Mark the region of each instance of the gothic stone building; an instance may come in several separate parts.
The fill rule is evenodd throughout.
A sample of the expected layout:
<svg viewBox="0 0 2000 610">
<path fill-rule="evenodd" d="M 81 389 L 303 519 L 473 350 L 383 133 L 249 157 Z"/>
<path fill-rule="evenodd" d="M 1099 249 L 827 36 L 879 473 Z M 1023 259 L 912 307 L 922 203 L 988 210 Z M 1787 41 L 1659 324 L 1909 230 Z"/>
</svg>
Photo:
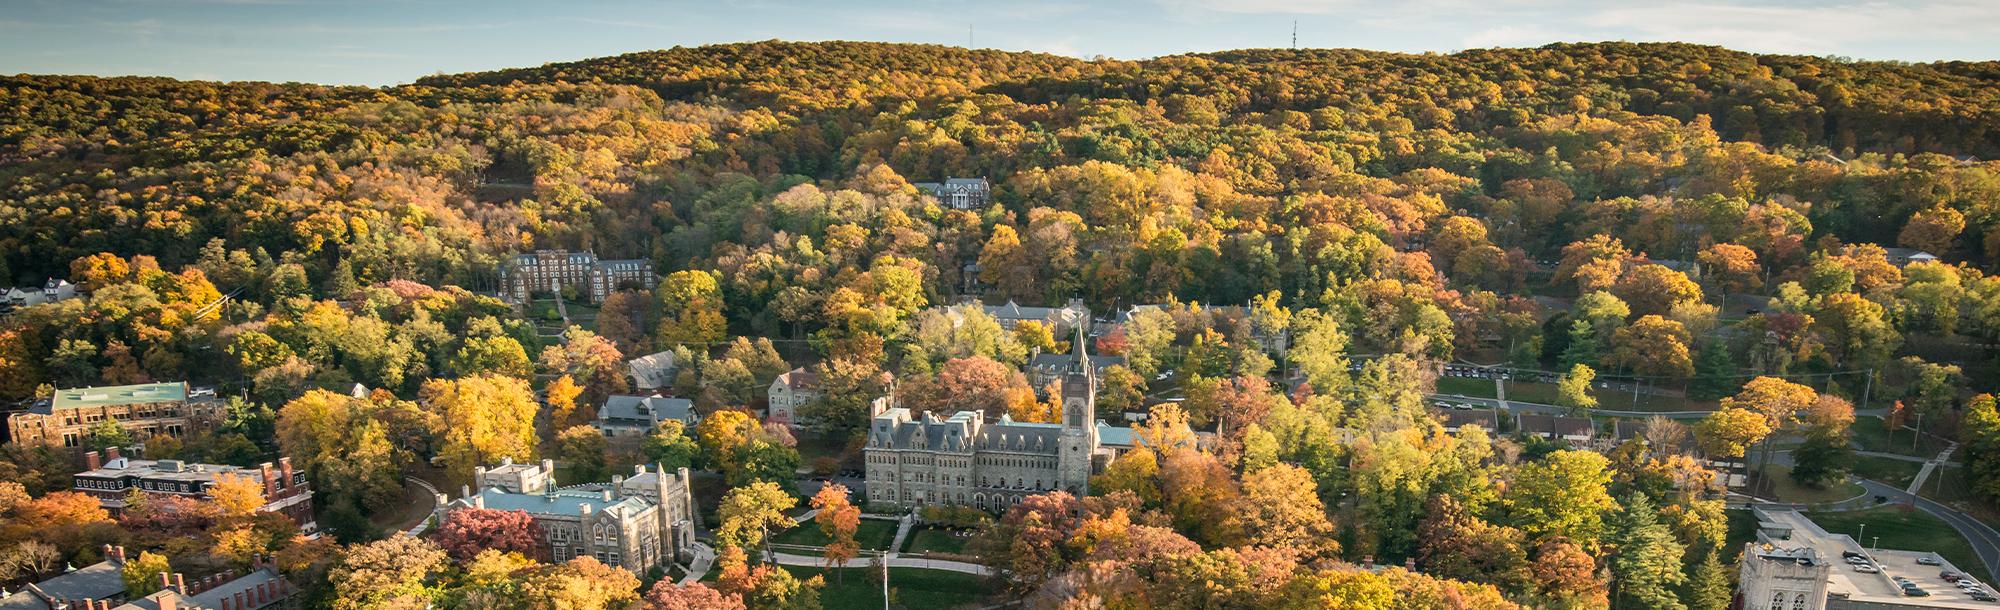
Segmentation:
<svg viewBox="0 0 2000 610">
<path fill-rule="evenodd" d="M 1028 496 L 1059 490 L 1086 496 L 1089 476 L 1133 445 L 1131 429 L 1111 426 L 1096 419 L 1094 402 L 1097 380 L 1079 326 L 1072 361 L 1059 381 L 1063 420 L 1058 423 L 1019 423 L 1006 416 L 989 423 L 979 411 L 960 411 L 942 419 L 931 413 L 915 418 L 907 408 L 893 407 L 887 398 L 876 400 L 865 452 L 868 503 L 908 509 L 931 504 L 970 506 L 986 510 L 1003 510 Z"/>
<path fill-rule="evenodd" d="M 481 488 L 462 490 L 464 498 L 440 503 L 440 520 L 451 511 L 472 508 L 525 512 L 533 518 L 544 534 L 537 553 L 542 561 L 560 562 L 579 557 L 592 557 L 603 563 L 642 575 L 651 570 L 690 559 L 696 522 L 687 468 L 671 474 L 639 465 L 632 477 L 614 477 L 610 484 L 589 484 L 558 488 L 553 478 L 553 462 L 544 459 L 538 467 L 505 460 L 498 467 L 475 469 L 475 478 Z"/>
<path fill-rule="evenodd" d="M 220 423 L 225 405 L 208 390 L 191 391 L 185 382 L 172 382 L 106 387 L 89 387 L 57 390 L 51 399 L 38 402 L 25 411 L 12 414 L 8 419 L 8 437 L 12 443 L 22 446 L 55 445 L 75 451 L 82 450 L 93 426 L 107 420 L 116 422 L 140 440 L 155 435 L 178 437 Z"/>
</svg>

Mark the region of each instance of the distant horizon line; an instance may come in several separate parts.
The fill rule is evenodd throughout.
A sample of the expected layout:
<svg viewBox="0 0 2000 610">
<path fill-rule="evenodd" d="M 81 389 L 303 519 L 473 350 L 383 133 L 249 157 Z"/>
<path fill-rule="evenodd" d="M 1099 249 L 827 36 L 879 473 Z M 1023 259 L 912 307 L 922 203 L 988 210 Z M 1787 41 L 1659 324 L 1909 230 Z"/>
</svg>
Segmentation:
<svg viewBox="0 0 2000 610">
<path fill-rule="evenodd" d="M 1453 56 L 1477 51 L 1531 50 L 1563 45 L 1589 46 L 1622 44 L 1644 46 L 1674 45 L 1710 48 L 1759 57 L 1807 57 L 1842 63 L 1867 63 L 1901 65 L 1916 65 L 2000 63 L 2000 59 L 1933 59 L 1927 60 L 1875 59 L 1835 54 L 1768 53 L 1743 50 L 1725 45 L 1671 40 L 1559 40 L 1535 45 L 1471 47 L 1444 51 L 1403 51 L 1348 47 L 1309 46 L 1305 47 L 1245 47 L 1209 50 L 1193 50 L 1145 57 L 1123 58 L 1097 54 L 1088 57 L 1025 49 L 1016 50 L 993 47 L 970 47 L 963 44 L 857 39 L 802 39 L 769 38 L 765 39 L 646 48 L 570 59 L 555 59 L 532 65 L 514 65 L 492 68 L 455 71 L 438 70 L 400 82 L 370 84 L 294 80 L 220 79 L 186 78 L 160 74 L 69 72 L 14 72 L 7 77 L 83 77 L 107 79 L 162 79 L 192 83 L 297 85 L 385 89 L 413 86 L 423 78 L 532 69 L 553 65 L 581 63 L 638 54 L 693 49 L 774 43 L 811 45 L 816 44 L 851 43 L 891 46 L 932 47 L 1068 58 L 1087 63 L 1106 62 L 1126 62 L 1141 63 L 1172 57 L 1197 56 L 1249 51 L 1354 51 L 1373 54 L 1412 56 Z"/>
</svg>

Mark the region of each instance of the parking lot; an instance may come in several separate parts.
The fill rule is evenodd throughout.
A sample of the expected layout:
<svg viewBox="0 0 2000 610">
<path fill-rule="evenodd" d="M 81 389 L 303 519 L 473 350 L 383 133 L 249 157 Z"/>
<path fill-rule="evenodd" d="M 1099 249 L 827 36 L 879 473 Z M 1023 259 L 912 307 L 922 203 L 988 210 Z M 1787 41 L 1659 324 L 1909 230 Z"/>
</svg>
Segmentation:
<svg viewBox="0 0 2000 610">
<path fill-rule="evenodd" d="M 2000 603 L 1973 600 L 1971 595 L 1940 576 L 1944 571 L 1964 572 L 1931 552 L 1864 548 L 1848 536 L 1828 533 L 1802 515 L 1789 511 L 1773 511 L 1766 514 L 1776 523 L 1792 529 L 1791 542 L 1810 545 L 1832 565 L 1828 577 L 1829 608 L 1857 607 L 1877 608 L 1886 606 L 1948 608 L 2000 608 Z M 1848 553 L 1860 553 L 1879 569 L 1879 573 L 1858 572 L 1853 564 L 1842 559 Z M 1898 576 L 1905 578 L 1930 595 L 1926 596 L 1907 596 L 1896 580 Z M 1920 560 L 1936 560 L 1939 565 L 1922 565 Z M 1991 586 L 1980 581 L 1988 595 L 1994 592 Z"/>
</svg>

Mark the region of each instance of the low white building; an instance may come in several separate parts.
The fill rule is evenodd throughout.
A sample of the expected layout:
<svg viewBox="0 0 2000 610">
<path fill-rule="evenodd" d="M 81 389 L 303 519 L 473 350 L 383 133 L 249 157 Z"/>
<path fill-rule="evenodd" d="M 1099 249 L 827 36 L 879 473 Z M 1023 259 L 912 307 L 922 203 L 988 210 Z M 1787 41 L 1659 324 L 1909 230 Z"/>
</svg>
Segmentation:
<svg viewBox="0 0 2000 610">
<path fill-rule="evenodd" d="M 799 417 L 799 409 L 820 397 L 820 380 L 817 374 L 801 366 L 777 376 L 768 388 L 767 421 L 793 427 L 808 424 Z"/>
</svg>

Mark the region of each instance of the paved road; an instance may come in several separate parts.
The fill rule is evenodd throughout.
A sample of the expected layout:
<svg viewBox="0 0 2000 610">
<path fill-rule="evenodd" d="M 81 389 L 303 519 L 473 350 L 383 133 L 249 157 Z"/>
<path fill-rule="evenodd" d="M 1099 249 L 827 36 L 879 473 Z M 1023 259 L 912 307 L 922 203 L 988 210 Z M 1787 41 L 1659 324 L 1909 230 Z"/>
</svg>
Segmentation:
<svg viewBox="0 0 2000 610">
<path fill-rule="evenodd" d="M 1965 537 L 1986 566 L 1992 582 L 2000 582 L 2000 532 L 1955 509 L 1940 503 L 1911 494 L 1902 489 L 1867 479 L 1860 479 L 1860 483 L 1870 494 L 1886 496 L 1892 501 L 1908 503 L 1948 523 Z"/>
<path fill-rule="evenodd" d="M 1554 405 L 1513 400 L 1502 401 L 1490 398 L 1473 397 L 1451 394 L 1431 394 L 1426 399 L 1438 399 L 1475 404 L 1483 408 L 1492 408 L 1497 405 L 1503 409 L 1516 412 L 1539 413 L 1557 415 L 1566 415 L 1570 412 L 1569 408 Z M 1645 418 L 1658 415 L 1671 419 L 1702 419 L 1712 412 L 1705 410 L 1683 411 L 1632 411 L 1605 409 L 1593 409 L 1588 412 L 1593 415 L 1638 418 Z"/>
</svg>

